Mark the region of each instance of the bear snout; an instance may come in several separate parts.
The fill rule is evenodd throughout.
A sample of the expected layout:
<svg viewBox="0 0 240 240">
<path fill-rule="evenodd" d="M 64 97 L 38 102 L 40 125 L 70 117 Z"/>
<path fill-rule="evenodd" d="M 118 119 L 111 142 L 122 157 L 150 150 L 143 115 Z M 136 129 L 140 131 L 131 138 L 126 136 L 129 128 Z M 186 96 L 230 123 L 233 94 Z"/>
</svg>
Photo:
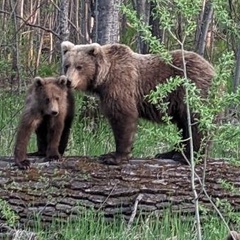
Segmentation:
<svg viewBox="0 0 240 240">
<path fill-rule="evenodd" d="M 54 110 L 52 110 L 51 113 L 52 116 L 57 116 L 58 115 L 58 111 Z"/>
</svg>

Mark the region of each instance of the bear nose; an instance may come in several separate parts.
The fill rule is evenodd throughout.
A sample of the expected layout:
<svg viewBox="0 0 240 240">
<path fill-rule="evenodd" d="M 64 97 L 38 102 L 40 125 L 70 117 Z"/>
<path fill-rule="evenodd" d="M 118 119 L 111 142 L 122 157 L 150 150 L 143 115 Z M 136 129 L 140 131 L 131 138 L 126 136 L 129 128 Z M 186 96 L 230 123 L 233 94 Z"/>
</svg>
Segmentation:
<svg viewBox="0 0 240 240">
<path fill-rule="evenodd" d="M 57 111 L 53 111 L 50 113 L 54 116 L 58 115 L 58 112 Z"/>
</svg>

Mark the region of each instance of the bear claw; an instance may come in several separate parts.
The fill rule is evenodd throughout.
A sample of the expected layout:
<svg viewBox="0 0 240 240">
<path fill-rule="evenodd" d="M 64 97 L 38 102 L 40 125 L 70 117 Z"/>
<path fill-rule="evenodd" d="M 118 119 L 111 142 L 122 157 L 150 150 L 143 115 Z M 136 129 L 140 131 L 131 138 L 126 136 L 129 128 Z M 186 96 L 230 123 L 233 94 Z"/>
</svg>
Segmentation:
<svg viewBox="0 0 240 240">
<path fill-rule="evenodd" d="M 104 163 L 104 164 L 111 165 L 119 165 L 125 162 L 128 162 L 128 157 L 119 155 L 114 152 L 109 152 L 111 153 L 104 154 L 99 157 L 100 161 Z"/>
<path fill-rule="evenodd" d="M 61 157 L 58 155 L 51 155 L 53 156 L 48 156 L 44 158 L 44 162 L 49 162 L 57 160 L 61 160 Z"/>
<path fill-rule="evenodd" d="M 26 160 L 24 160 L 20 162 L 16 162 L 16 164 L 20 170 L 28 170 L 26 169 L 30 168 L 30 161 L 25 159 Z"/>
</svg>

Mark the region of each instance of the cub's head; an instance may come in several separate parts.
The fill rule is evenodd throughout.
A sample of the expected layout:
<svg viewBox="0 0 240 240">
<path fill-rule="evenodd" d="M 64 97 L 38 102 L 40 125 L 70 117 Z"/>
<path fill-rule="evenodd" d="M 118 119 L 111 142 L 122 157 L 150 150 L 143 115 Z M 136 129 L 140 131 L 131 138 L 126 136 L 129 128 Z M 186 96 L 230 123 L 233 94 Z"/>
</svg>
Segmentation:
<svg viewBox="0 0 240 240">
<path fill-rule="evenodd" d="M 101 46 L 97 43 L 82 45 L 75 45 L 68 41 L 62 41 L 61 48 L 63 64 L 64 73 L 70 80 L 73 88 L 76 88 L 83 91 L 94 91 L 94 88 L 102 84 L 106 77 L 110 65 L 107 60 Z"/>
<path fill-rule="evenodd" d="M 43 78 L 39 77 L 35 77 L 33 86 L 34 90 L 34 97 L 39 108 L 39 109 L 43 115 L 57 116 L 61 111 L 66 111 L 67 107 L 67 94 L 70 87 L 71 89 L 71 83 L 66 76 L 63 75 L 57 78 L 51 77 Z"/>
</svg>

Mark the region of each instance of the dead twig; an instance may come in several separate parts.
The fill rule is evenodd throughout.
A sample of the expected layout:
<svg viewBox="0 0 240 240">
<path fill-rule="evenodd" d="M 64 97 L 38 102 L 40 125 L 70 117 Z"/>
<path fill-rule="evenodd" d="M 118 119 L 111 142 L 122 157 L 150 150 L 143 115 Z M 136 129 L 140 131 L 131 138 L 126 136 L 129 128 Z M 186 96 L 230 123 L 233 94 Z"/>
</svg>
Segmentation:
<svg viewBox="0 0 240 240">
<path fill-rule="evenodd" d="M 139 194 L 137 198 L 136 199 L 135 203 L 134 204 L 133 211 L 130 217 L 127 228 L 130 229 L 136 215 L 138 204 L 142 199 L 143 198 L 143 194 Z"/>
</svg>

